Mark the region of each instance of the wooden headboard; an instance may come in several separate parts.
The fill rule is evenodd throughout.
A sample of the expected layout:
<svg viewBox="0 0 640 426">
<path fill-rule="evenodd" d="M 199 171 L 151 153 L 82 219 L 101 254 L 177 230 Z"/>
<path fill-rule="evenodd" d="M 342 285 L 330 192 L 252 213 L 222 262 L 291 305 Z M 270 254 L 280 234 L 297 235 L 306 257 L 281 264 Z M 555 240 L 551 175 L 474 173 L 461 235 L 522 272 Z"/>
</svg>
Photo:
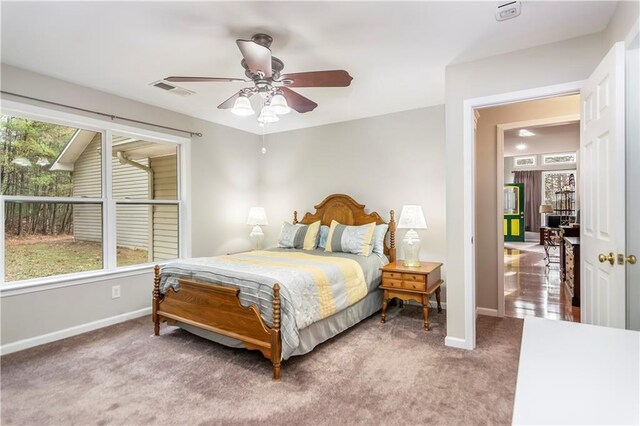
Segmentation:
<svg viewBox="0 0 640 426">
<path fill-rule="evenodd" d="M 322 202 L 315 206 L 316 212 L 314 213 L 307 212 L 302 219 L 298 222 L 297 211 L 294 211 L 293 223 L 310 224 L 320 220 L 322 225 L 330 226 L 333 219 L 344 225 L 362 225 L 374 222 L 377 224 L 382 224 L 386 223 L 377 212 L 365 213 L 365 205 L 357 203 L 354 199 L 347 195 L 343 194 L 334 194 L 326 197 Z M 389 235 L 389 243 L 387 243 L 385 237 L 385 247 L 384 252 L 389 258 L 390 262 L 394 262 L 396 259 L 394 211 L 391 209 L 388 233 Z"/>
</svg>

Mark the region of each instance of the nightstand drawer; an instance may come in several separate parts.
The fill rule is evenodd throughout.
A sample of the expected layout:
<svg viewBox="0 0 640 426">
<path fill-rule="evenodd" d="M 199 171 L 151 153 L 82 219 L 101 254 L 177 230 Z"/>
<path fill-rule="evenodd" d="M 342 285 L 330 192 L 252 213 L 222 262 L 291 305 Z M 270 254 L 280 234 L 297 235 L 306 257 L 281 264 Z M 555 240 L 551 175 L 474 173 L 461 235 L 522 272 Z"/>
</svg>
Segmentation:
<svg viewBox="0 0 640 426">
<path fill-rule="evenodd" d="M 382 284 L 385 287 L 398 288 L 402 288 L 402 281 L 400 280 L 393 279 L 389 279 L 385 277 Z"/>
<path fill-rule="evenodd" d="M 383 279 L 391 279 L 402 280 L 402 274 L 398 272 L 383 272 Z"/>
<path fill-rule="evenodd" d="M 425 276 L 423 275 L 417 274 L 403 273 L 401 278 L 405 281 L 409 281 L 420 282 L 424 283 L 425 281 Z"/>
<path fill-rule="evenodd" d="M 424 282 L 410 281 L 402 281 L 402 287 L 405 289 L 417 291 L 425 291 L 425 284 Z"/>
</svg>

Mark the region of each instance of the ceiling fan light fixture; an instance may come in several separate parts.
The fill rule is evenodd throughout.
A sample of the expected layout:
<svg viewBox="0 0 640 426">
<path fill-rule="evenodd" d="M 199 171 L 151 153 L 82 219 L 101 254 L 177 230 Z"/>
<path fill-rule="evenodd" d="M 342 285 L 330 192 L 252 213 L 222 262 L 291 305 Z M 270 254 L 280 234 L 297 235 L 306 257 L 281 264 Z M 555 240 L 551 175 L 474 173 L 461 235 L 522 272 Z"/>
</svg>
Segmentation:
<svg viewBox="0 0 640 426">
<path fill-rule="evenodd" d="M 291 109 L 288 105 L 286 100 L 282 94 L 276 94 L 272 99 L 270 104 L 275 113 L 279 115 L 283 115 L 289 113 Z"/>
<path fill-rule="evenodd" d="M 260 123 L 271 123 L 279 121 L 279 119 L 274 110 L 270 105 L 267 105 L 263 107 L 259 116 L 257 119 Z"/>
<path fill-rule="evenodd" d="M 240 95 L 236 100 L 232 109 L 231 110 L 232 113 L 239 116 L 249 116 L 254 114 L 255 112 L 252 107 L 251 103 L 248 97 L 244 95 Z"/>
</svg>

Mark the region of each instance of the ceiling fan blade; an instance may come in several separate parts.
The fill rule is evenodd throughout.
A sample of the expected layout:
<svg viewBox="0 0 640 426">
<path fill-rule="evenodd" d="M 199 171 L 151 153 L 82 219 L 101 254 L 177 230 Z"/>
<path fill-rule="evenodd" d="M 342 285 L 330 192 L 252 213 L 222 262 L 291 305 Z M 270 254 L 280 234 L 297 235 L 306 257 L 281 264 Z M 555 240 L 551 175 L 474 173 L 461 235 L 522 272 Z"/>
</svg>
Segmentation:
<svg viewBox="0 0 640 426">
<path fill-rule="evenodd" d="M 250 80 L 246 80 L 237 78 L 226 78 L 204 77 L 180 76 L 172 76 L 164 78 L 164 80 L 172 82 L 246 82 Z"/>
<path fill-rule="evenodd" d="M 296 73 L 282 75 L 280 79 L 287 87 L 348 87 L 353 79 L 346 70 L 329 70 L 327 71 L 319 71 Z"/>
<path fill-rule="evenodd" d="M 234 105 L 236 100 L 240 95 L 241 91 L 238 92 L 231 97 L 219 105 L 217 108 L 222 109 L 228 109 L 233 108 Z"/>
<path fill-rule="evenodd" d="M 268 48 L 256 43 L 251 40 L 235 40 L 244 58 L 249 69 L 252 73 L 257 74 L 259 70 L 267 77 L 272 77 L 272 67 L 271 50 Z"/>
<path fill-rule="evenodd" d="M 300 113 L 305 113 L 314 110 L 317 106 L 317 104 L 311 100 L 286 87 L 279 88 L 280 89 L 288 104 L 291 108 Z"/>
</svg>

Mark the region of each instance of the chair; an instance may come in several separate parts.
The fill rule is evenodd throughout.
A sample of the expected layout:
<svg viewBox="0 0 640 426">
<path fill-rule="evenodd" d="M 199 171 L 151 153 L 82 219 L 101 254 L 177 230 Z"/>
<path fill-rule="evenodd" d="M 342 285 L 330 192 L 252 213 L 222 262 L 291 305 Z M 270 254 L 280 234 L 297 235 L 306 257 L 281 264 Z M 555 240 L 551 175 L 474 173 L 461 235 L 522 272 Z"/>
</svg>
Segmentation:
<svg viewBox="0 0 640 426">
<path fill-rule="evenodd" d="M 543 229 L 543 238 L 545 254 L 545 267 L 550 267 L 550 263 L 555 263 L 560 264 L 560 244 L 562 244 L 563 236 L 563 230 L 560 228 L 553 228 L 547 227 Z"/>
</svg>

